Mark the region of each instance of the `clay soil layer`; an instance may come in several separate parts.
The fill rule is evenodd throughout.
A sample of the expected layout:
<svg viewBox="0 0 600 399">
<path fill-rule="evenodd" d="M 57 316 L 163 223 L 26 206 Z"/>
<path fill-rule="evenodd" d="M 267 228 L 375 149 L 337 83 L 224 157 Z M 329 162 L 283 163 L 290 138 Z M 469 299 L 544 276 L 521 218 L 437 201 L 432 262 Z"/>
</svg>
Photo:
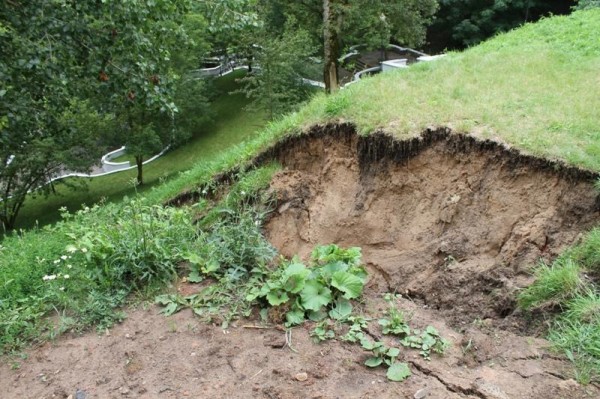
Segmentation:
<svg viewBox="0 0 600 399">
<path fill-rule="evenodd" d="M 265 234 L 283 255 L 307 257 L 315 245 L 332 243 L 361 247 L 369 275 L 364 302 L 356 307 L 369 317 L 380 318 L 387 307 L 380 295 L 388 291 L 402 294 L 397 306 L 407 314 L 412 328 L 436 327 L 452 344 L 446 354 L 426 361 L 414 350 L 402 349 L 401 360 L 409 363 L 413 375 L 403 383 L 387 382 L 384 368 L 369 369 L 362 365 L 368 354 L 359 346 L 335 340 L 315 345 L 309 336 L 310 324 L 292 329 L 291 345 L 297 352 L 285 347 L 285 333 L 277 329 L 246 328 L 258 324 L 253 320 L 241 320 L 226 330 L 200 323 L 188 310 L 167 318 L 157 314 L 158 308 L 132 309 L 127 320 L 106 334 L 65 338 L 28 352 L 28 359 L 19 361 L 20 368 L 11 368 L 8 359 L 0 369 L 0 398 L 65 398 L 79 394 L 89 398 L 432 398 L 600 398 L 600 389 L 595 385 L 582 386 L 573 380 L 573 366 L 541 338 L 543 322 L 516 309 L 516 292 L 532 282 L 531 269 L 541 259 L 550 260 L 598 222 L 597 194 L 592 187 L 596 174 L 521 154 L 496 143 L 435 129 L 409 141 L 397 141 L 383 133 L 364 137 L 356 135 L 351 125 L 317 127 L 307 134 L 284 140 L 257 157 L 255 164 L 276 160 L 284 166 L 270 184 L 278 204 L 265 227 Z M 381 337 L 374 320 L 369 332 L 374 337 Z M 179 288 L 188 292 L 196 288 L 184 284 Z"/>
</svg>

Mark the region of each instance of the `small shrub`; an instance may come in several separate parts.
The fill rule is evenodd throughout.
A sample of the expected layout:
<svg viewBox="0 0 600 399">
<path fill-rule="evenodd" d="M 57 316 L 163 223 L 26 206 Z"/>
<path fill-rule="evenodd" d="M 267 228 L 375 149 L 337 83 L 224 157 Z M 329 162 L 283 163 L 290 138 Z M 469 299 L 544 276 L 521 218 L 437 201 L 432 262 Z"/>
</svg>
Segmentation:
<svg viewBox="0 0 600 399">
<path fill-rule="evenodd" d="M 299 324 L 308 319 L 315 321 L 321 321 L 328 316 L 335 320 L 343 320 L 351 315 L 352 306 L 349 300 L 358 298 L 362 293 L 366 278 L 366 272 L 360 264 L 361 253 L 359 248 L 343 249 L 333 245 L 318 247 L 312 253 L 311 265 L 309 269 L 296 258 L 285 262 L 277 269 L 270 274 L 262 287 L 256 289 L 248 296 L 248 300 L 263 299 L 272 307 L 280 307 L 285 315 L 286 325 L 292 325 Z"/>
<path fill-rule="evenodd" d="M 219 277 L 226 275 L 232 280 L 238 280 L 249 275 L 254 268 L 260 265 L 264 266 L 273 259 L 276 253 L 275 249 L 263 236 L 260 229 L 264 215 L 251 208 L 245 208 L 238 210 L 227 208 L 220 208 L 221 217 L 200 233 L 196 244 L 184 257 L 194 265 L 196 270 L 203 274 Z"/>
</svg>

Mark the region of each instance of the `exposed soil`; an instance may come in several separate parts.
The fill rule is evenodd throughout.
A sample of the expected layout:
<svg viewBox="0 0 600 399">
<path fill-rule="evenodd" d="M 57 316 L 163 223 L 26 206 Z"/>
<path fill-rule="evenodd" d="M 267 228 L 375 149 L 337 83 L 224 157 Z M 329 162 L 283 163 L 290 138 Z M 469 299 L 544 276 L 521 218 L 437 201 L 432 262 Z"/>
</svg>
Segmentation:
<svg viewBox="0 0 600 399">
<path fill-rule="evenodd" d="M 254 160 L 257 165 L 276 158 L 285 168 L 274 177 L 271 187 L 278 199 L 278 206 L 266 226 L 266 234 L 282 254 L 307 256 L 315 245 L 333 243 L 362 247 L 370 277 L 362 310 L 370 317 L 381 316 L 385 306 L 379 293 L 401 292 L 398 306 L 411 316 L 411 326 L 419 329 L 431 324 L 453 344 L 446 354 L 425 362 L 415 351 L 402 349 L 401 359 L 410 363 L 413 375 L 403 383 L 387 382 L 384 368 L 368 369 L 362 365 L 367 355 L 359 346 L 337 341 L 314 344 L 308 335 L 311 325 L 293 328 L 291 345 L 297 353 L 286 347 L 284 331 L 243 327 L 256 322 L 243 319 L 226 331 L 202 323 L 187 310 L 165 319 L 156 308 L 131 310 L 128 319 L 107 334 L 65 338 L 29 352 L 29 358 L 13 371 L 8 361 L 0 369 L 0 398 L 76 398 L 77 389 L 88 398 L 439 398 L 600 398 L 600 388 L 593 385 L 584 387 L 573 381 L 571 363 L 548 349 L 548 342 L 538 337 L 539 322 L 515 310 L 516 290 L 532 282 L 530 270 L 539 258 L 550 260 L 598 221 L 597 200 L 592 184 L 595 174 L 525 155 L 491 142 L 485 142 L 439 130 L 410 141 L 396 142 L 387 135 L 375 135 L 368 138 L 356 136 L 350 126 L 317 128 L 309 134 L 280 143 Z M 185 284 L 179 287 L 188 294 L 198 287 Z M 190 201 L 194 194 L 188 194 L 175 202 Z M 379 337 L 376 327 L 369 333 Z"/>
<path fill-rule="evenodd" d="M 299 254 L 305 258 L 315 245 L 331 243 L 362 248 L 365 261 L 375 277 L 370 286 L 373 292 L 400 292 L 437 311 L 455 328 L 478 319 L 491 319 L 494 324 L 513 330 L 522 328 L 524 319 L 515 313 L 515 291 L 532 283 L 531 270 L 539 259 L 550 260 L 598 221 L 597 192 L 592 188 L 590 175 L 508 150 L 500 145 L 442 131 L 431 131 L 411 142 L 395 142 L 388 136 L 359 137 L 342 129 L 335 134 L 322 137 L 316 135 L 297 146 L 281 149 L 277 159 L 286 167 L 272 181 L 272 189 L 277 192 L 279 207 L 267 226 L 267 236 L 284 256 Z"/>
</svg>

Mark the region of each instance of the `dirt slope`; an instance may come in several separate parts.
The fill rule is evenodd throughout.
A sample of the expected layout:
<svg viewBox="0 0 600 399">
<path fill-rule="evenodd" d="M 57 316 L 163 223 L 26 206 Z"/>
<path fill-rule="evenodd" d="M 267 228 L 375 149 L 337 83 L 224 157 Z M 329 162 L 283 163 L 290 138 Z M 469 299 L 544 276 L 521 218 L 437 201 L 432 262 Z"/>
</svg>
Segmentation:
<svg viewBox="0 0 600 399">
<path fill-rule="evenodd" d="M 267 226 L 267 236 L 284 255 L 307 254 L 317 244 L 336 243 L 340 245 L 362 247 L 365 260 L 376 277 L 371 285 L 374 292 L 397 291 L 441 312 L 454 327 L 478 319 L 503 319 L 512 315 L 515 308 L 515 290 L 532 282 L 530 271 L 538 259 L 551 259 L 598 221 L 597 194 L 592 187 L 592 175 L 508 150 L 499 145 L 439 130 L 425 133 L 421 138 L 406 142 L 395 142 L 388 136 L 359 137 L 343 127 L 332 135 L 314 135 L 280 151 L 278 159 L 286 168 L 274 178 L 272 189 L 277 192 L 279 207 Z"/>
<path fill-rule="evenodd" d="M 279 204 L 266 226 L 266 234 L 284 255 L 307 255 L 315 244 L 361 245 L 370 275 L 364 303 L 359 306 L 368 317 L 380 317 L 386 306 L 379 294 L 392 291 L 402 293 L 397 306 L 409 315 L 412 328 L 436 327 L 453 344 L 446 354 L 425 362 L 415 351 L 404 349 L 400 357 L 411 365 L 413 375 L 403 383 L 387 382 L 384 368 L 368 369 L 362 365 L 368 354 L 356 345 L 335 341 L 315 345 L 308 335 L 311 325 L 293 328 L 291 345 L 298 353 L 284 347 L 286 334 L 279 329 L 244 328 L 255 321 L 241 320 L 227 331 L 200 323 L 188 310 L 167 318 L 157 314 L 157 308 L 131 310 L 129 319 L 106 335 L 89 334 L 60 340 L 29 352 L 29 358 L 13 371 L 7 361 L 0 368 L 0 398 L 75 398 L 79 389 L 79 398 L 410 398 L 600 398 L 600 388 L 592 385 L 583 388 L 572 379 L 571 363 L 548 350 L 548 342 L 536 336 L 539 320 L 530 320 L 515 310 L 515 291 L 531 282 L 530 269 L 538 258 L 550 259 L 598 221 L 597 200 L 592 184 L 595 174 L 523 155 L 491 142 L 481 142 L 441 130 L 429 132 L 414 140 L 399 143 L 387 136 L 357 137 L 350 126 L 343 126 L 319 128 L 307 135 L 282 142 L 257 158 L 257 164 L 276 158 L 284 167 L 271 184 Z M 183 285 L 179 288 L 191 293 L 198 287 Z M 374 323 L 370 335 L 381 337 Z"/>
</svg>

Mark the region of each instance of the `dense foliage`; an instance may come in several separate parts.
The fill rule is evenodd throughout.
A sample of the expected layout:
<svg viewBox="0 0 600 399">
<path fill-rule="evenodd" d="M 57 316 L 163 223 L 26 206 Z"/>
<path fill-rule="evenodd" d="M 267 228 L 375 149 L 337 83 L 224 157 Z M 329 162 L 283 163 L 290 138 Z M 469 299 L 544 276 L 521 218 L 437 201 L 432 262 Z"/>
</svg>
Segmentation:
<svg viewBox="0 0 600 399">
<path fill-rule="evenodd" d="M 498 33 L 507 31 L 528 22 L 537 20 L 543 16 L 554 14 L 567 14 L 570 10 L 571 2 L 560 0 L 547 1 L 543 0 L 491 0 L 487 1 L 467 0 L 439 0 L 440 8 L 434 21 L 428 30 L 428 46 L 435 52 L 440 52 L 446 49 L 459 49 L 474 45 Z"/>
<path fill-rule="evenodd" d="M 64 213 L 65 221 L 41 231 L 5 239 L 0 247 L 0 332 L 0 353 L 20 348 L 26 342 L 55 336 L 66 330 L 80 330 L 93 324 L 104 329 L 125 316 L 117 310 L 131 293 L 139 292 L 156 283 L 170 281 L 175 276 L 176 266 L 196 236 L 189 212 L 185 209 L 164 208 L 159 205 L 150 205 L 142 199 L 133 199 L 121 205 L 108 205 L 86 208 L 74 214 Z M 49 315 L 58 316 L 58 324 L 50 325 Z"/>
<path fill-rule="evenodd" d="M 339 83 L 337 73 L 340 56 L 345 48 L 358 44 L 366 44 L 370 47 L 379 48 L 392 40 L 408 46 L 417 46 L 423 43 L 425 36 L 425 29 L 437 9 L 437 0 L 420 1 L 406 0 L 399 1 L 383 0 L 372 1 L 360 0 L 345 1 L 329 0 L 313 0 L 302 2 L 291 2 L 280 0 L 261 0 L 260 4 L 265 26 L 272 34 L 281 35 L 290 20 L 297 21 L 302 28 L 312 36 L 315 43 L 319 43 L 322 49 L 320 56 L 323 61 L 323 78 L 328 92 L 337 90 Z"/>
<path fill-rule="evenodd" d="M 94 34 L 85 23 L 90 11 L 89 7 L 59 2 L 28 3 L 24 5 L 11 2 L 3 2 L 0 6 L 0 111 L 0 216 L 0 228 L 11 229 L 28 192 L 41 186 L 47 191 L 51 188 L 45 185 L 50 177 L 64 170 L 87 171 L 98 156 L 97 134 L 106 126 L 105 121 L 85 100 L 88 92 L 85 82 L 89 81 L 90 75 L 96 76 L 91 67 L 92 57 L 86 43 Z"/>
<path fill-rule="evenodd" d="M 143 156 L 153 153 L 174 142 L 178 132 L 185 131 L 174 128 L 172 121 L 177 108 L 173 101 L 173 82 L 176 77 L 170 65 L 170 52 L 185 45 L 187 37 L 179 26 L 187 9 L 187 0 L 169 1 L 61 1 L 34 3 L 3 2 L 0 8 L 0 82 L 0 141 L 0 222 L 5 229 L 11 229 L 29 191 L 48 193 L 52 186 L 46 184 L 50 178 L 64 171 L 86 171 L 97 162 L 102 150 L 111 144 L 125 144 L 136 157 L 139 169 L 138 181 L 142 183 L 141 164 Z"/>
</svg>

